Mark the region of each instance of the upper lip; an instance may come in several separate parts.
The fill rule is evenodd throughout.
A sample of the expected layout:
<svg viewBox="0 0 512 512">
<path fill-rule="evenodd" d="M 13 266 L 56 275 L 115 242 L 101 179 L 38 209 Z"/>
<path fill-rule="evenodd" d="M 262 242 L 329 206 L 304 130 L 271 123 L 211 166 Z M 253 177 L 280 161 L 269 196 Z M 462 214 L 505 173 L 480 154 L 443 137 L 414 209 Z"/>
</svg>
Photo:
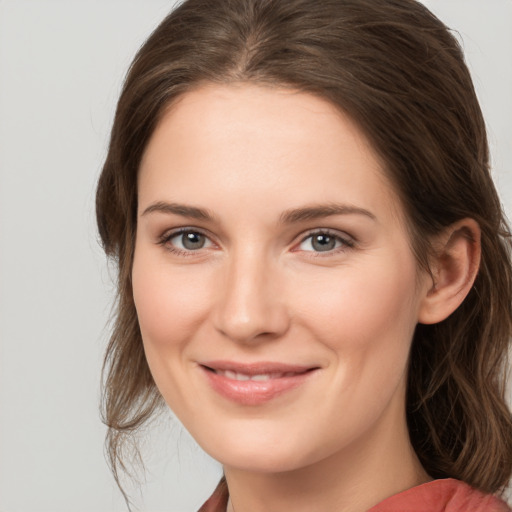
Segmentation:
<svg viewBox="0 0 512 512">
<path fill-rule="evenodd" d="M 301 373 L 318 368 L 318 366 L 304 365 L 296 365 L 277 362 L 268 362 L 266 361 L 250 363 L 245 363 L 221 360 L 200 362 L 200 364 L 207 368 L 218 371 L 230 371 L 251 376 L 256 375 L 276 373 Z"/>
</svg>

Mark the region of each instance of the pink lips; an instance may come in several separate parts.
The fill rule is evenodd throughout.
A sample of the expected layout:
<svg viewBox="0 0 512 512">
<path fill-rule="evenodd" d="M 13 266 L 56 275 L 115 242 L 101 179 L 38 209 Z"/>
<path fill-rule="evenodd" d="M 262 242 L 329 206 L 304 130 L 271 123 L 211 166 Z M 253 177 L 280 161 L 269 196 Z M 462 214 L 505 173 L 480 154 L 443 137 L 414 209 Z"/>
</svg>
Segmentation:
<svg viewBox="0 0 512 512">
<path fill-rule="evenodd" d="M 227 361 L 208 361 L 201 363 L 200 367 L 214 390 L 226 398 L 242 405 L 259 405 L 267 402 L 280 395 L 297 387 L 306 381 L 318 367 L 301 366 L 270 362 L 263 362 L 248 364 L 244 364 Z"/>
</svg>

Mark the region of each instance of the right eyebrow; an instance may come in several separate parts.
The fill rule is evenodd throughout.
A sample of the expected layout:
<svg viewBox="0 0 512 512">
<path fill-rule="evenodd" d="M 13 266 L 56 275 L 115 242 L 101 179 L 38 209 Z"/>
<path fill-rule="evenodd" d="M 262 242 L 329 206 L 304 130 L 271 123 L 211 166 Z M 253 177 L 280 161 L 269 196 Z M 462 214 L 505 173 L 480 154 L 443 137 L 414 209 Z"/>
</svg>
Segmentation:
<svg viewBox="0 0 512 512">
<path fill-rule="evenodd" d="M 156 212 L 179 215 L 183 217 L 193 218 L 194 219 L 213 222 L 215 220 L 215 216 L 208 210 L 202 208 L 176 203 L 170 203 L 163 201 L 159 201 L 150 205 L 142 212 L 141 216 Z"/>
</svg>

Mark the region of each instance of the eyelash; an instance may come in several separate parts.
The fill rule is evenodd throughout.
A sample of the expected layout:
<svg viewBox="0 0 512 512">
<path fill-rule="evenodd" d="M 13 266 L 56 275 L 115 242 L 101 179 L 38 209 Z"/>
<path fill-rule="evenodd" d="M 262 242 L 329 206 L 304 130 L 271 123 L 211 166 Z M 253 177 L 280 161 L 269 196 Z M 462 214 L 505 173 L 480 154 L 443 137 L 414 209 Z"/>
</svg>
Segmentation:
<svg viewBox="0 0 512 512">
<path fill-rule="evenodd" d="M 321 235 L 325 235 L 331 238 L 334 238 L 337 242 L 341 242 L 341 246 L 328 251 L 303 251 L 309 254 L 309 257 L 326 257 L 346 251 L 355 247 L 355 240 L 347 236 L 343 237 L 340 234 L 329 229 L 318 229 L 308 233 L 308 234 L 301 239 L 299 245 L 301 245 L 307 240 L 316 236 Z"/>
<path fill-rule="evenodd" d="M 181 228 L 176 230 L 169 232 L 164 233 L 158 240 L 158 244 L 166 248 L 166 250 L 170 251 L 171 253 L 186 257 L 194 256 L 199 250 L 189 250 L 185 251 L 172 246 L 169 242 L 172 239 L 186 233 L 192 233 L 199 234 L 203 236 L 208 239 L 210 238 L 204 233 L 196 228 Z"/>
<path fill-rule="evenodd" d="M 308 233 L 300 241 L 298 245 L 302 245 L 307 239 L 320 235 L 325 235 L 333 238 L 342 244 L 341 246 L 328 251 L 302 251 L 309 254 L 309 257 L 326 257 L 354 248 L 356 244 L 353 238 L 340 236 L 341 235 L 329 229 L 318 229 Z M 172 246 L 169 242 L 174 238 L 187 233 L 192 233 L 201 235 L 209 240 L 209 237 L 203 232 L 196 228 L 181 228 L 170 232 L 164 233 L 159 239 L 157 243 L 165 248 L 172 253 L 181 256 L 188 257 L 193 256 L 202 249 L 195 250 L 182 250 Z"/>
</svg>

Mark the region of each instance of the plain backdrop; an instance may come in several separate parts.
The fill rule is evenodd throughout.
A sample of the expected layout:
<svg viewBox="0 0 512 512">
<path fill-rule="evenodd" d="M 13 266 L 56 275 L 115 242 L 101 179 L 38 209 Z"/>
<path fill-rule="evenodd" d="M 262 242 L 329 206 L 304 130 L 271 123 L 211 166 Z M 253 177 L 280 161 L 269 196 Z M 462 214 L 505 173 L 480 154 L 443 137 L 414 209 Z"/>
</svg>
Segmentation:
<svg viewBox="0 0 512 512">
<path fill-rule="evenodd" d="M 107 323 L 113 291 L 112 275 L 98 244 L 94 218 L 94 189 L 103 162 L 116 101 L 125 71 L 138 47 L 175 3 L 162 0 L 0 0 L 0 512 L 114 512 L 127 510 L 105 463 L 103 448 L 104 429 L 98 414 L 100 365 L 108 333 Z M 512 0 L 425 0 L 426 4 L 449 26 L 459 31 L 488 123 L 495 177 L 506 211 L 512 212 Z M 144 434 L 143 449 L 148 461 L 147 482 L 139 488 L 127 487 L 137 505 L 143 511 L 195 512 L 217 483 L 221 468 L 207 457 L 169 415 Z"/>
</svg>

